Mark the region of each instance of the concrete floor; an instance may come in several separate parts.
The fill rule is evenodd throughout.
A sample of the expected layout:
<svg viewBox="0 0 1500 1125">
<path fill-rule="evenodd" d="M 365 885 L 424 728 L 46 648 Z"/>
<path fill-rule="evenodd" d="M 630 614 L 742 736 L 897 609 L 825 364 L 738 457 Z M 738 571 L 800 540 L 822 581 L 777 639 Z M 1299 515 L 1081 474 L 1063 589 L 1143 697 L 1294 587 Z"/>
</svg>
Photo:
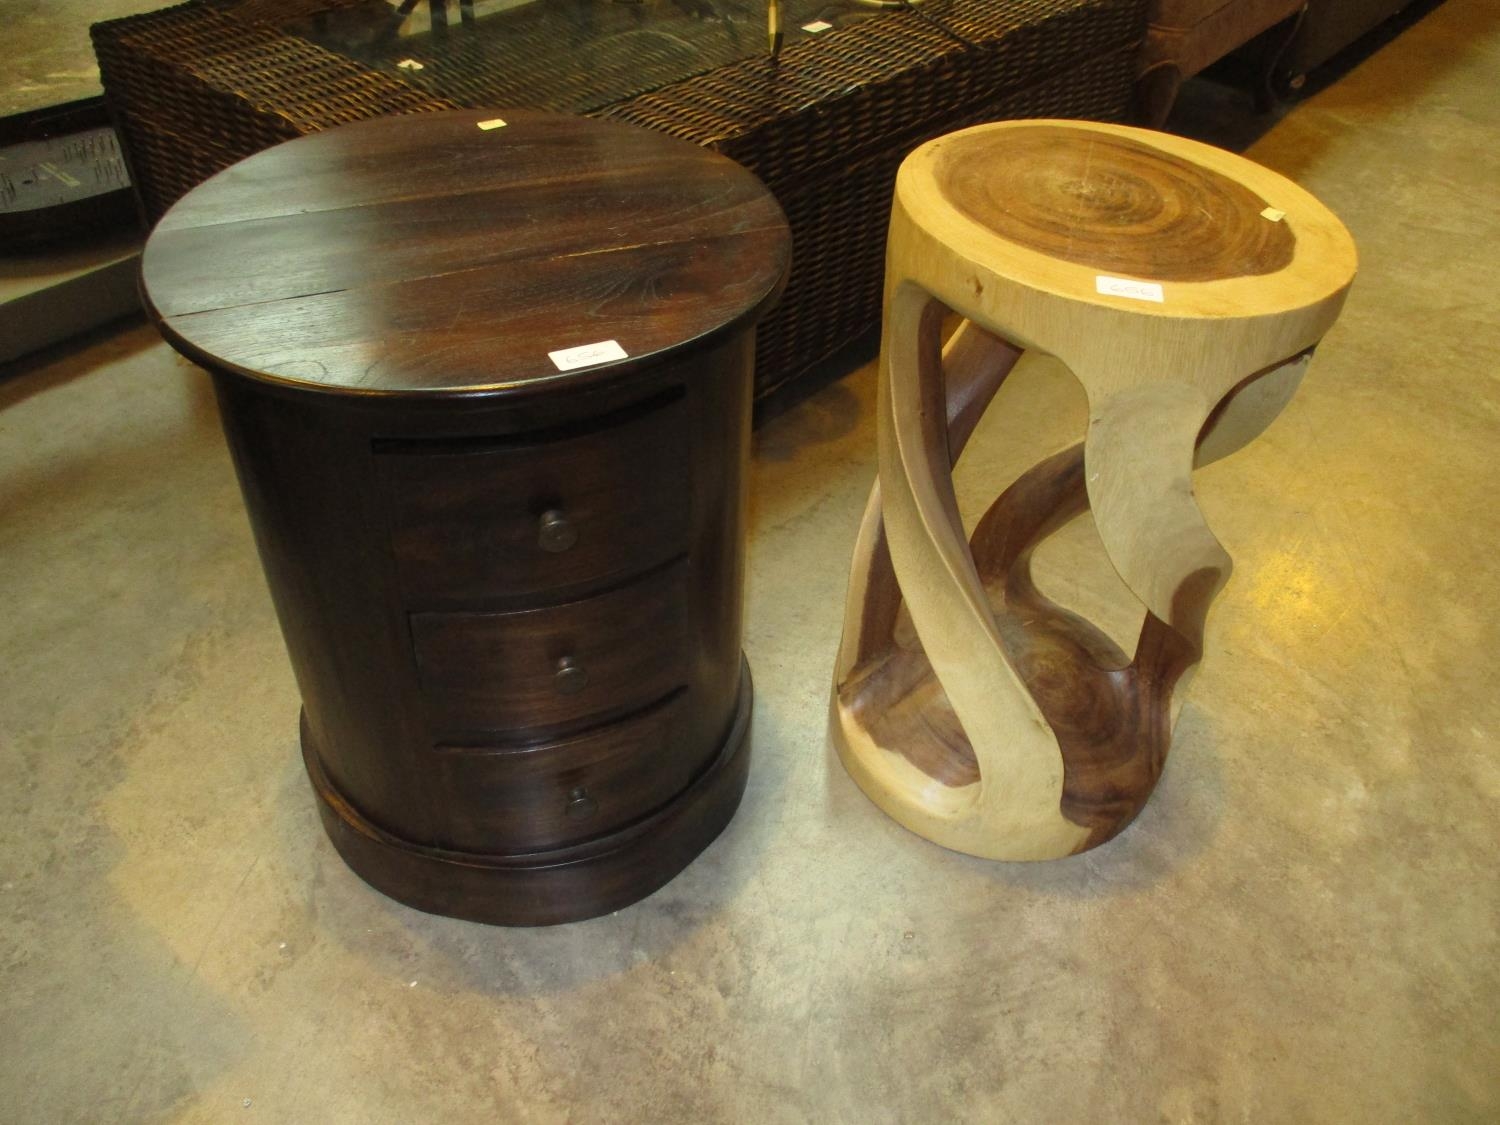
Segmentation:
<svg viewBox="0 0 1500 1125">
<path fill-rule="evenodd" d="M 864 369 L 772 422 L 757 434 L 746 646 L 757 678 L 755 764 L 745 804 L 725 835 L 668 888 L 615 916 L 549 930 L 511 931 L 422 915 L 382 898 L 346 870 L 322 835 L 296 752 L 296 697 L 204 378 L 135 324 L 12 372 L 0 385 L 0 569 L 8 596 L 0 644 L 0 811 L 0 1119 L 17 1122 L 834 1121 L 1480 1122 L 1500 1120 L 1500 756 L 1500 694 L 1491 660 L 1500 647 L 1494 466 L 1500 433 L 1498 314 L 1500 0 L 1446 5 L 1269 130 L 1249 155 L 1302 181 L 1344 217 L 1362 248 L 1362 274 L 1301 395 L 1257 446 L 1200 474 L 1199 498 L 1239 568 L 1218 605 L 1164 781 L 1139 823 L 1101 851 L 1051 865 L 998 865 L 943 852 L 889 822 L 848 781 L 825 743 L 825 706 L 852 537 L 872 472 L 872 375 Z M 1018 469 L 1077 432 L 1082 408 L 1065 375 L 1035 362 L 1003 393 L 963 479 L 971 512 Z M 1047 547 L 1043 585 L 1128 632 L 1132 623 L 1085 520 Z"/>
<path fill-rule="evenodd" d="M 165 7 L 162 0 L 0 0 L 7 51 L 7 68 L 4 83 L 0 87 L 0 117 L 99 95 L 102 91 L 89 33 L 90 24 Z"/>
</svg>

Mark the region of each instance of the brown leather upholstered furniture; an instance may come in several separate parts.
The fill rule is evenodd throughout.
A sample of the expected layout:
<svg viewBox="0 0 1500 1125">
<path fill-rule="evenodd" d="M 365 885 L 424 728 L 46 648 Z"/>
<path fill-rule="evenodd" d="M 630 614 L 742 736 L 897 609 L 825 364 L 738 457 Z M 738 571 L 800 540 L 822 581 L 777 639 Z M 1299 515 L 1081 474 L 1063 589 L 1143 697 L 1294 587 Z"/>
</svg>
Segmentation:
<svg viewBox="0 0 1500 1125">
<path fill-rule="evenodd" d="M 1142 120 L 1148 125 L 1159 126 L 1171 108 L 1181 82 L 1278 23 L 1296 17 L 1306 5 L 1306 0 L 1153 0 L 1149 13 L 1149 27 L 1142 55 L 1137 89 Z"/>
<path fill-rule="evenodd" d="M 1411 0 L 1309 0 L 1305 14 L 1286 48 L 1274 62 L 1271 77 L 1274 90 L 1281 92 L 1299 90 L 1305 76 L 1406 7 Z"/>
</svg>

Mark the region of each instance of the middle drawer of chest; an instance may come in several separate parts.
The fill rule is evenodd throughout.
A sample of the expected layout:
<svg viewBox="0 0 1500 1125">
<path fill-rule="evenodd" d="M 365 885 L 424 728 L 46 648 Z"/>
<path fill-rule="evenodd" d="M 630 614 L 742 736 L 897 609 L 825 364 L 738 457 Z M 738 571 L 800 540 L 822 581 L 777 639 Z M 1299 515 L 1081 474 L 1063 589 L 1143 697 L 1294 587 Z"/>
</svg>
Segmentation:
<svg viewBox="0 0 1500 1125">
<path fill-rule="evenodd" d="M 431 724 L 436 733 L 529 731 L 585 725 L 590 720 L 604 721 L 655 702 L 688 682 L 686 562 L 677 562 L 640 580 L 597 596 L 538 609 L 507 613 L 427 612 L 410 615 L 417 669 Z"/>
</svg>

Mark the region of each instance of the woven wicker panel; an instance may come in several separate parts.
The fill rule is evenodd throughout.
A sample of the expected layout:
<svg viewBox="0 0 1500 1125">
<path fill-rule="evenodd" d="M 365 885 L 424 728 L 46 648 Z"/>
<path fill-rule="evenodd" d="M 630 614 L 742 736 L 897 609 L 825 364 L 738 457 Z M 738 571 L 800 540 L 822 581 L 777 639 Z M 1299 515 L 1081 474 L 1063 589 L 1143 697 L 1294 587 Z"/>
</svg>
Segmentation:
<svg viewBox="0 0 1500 1125">
<path fill-rule="evenodd" d="M 525 106 L 584 114 L 765 50 L 765 10 L 761 0 L 712 0 L 718 18 L 697 18 L 683 5 L 655 2 L 617 3 L 594 0 L 540 0 L 471 22 L 440 26 L 416 34 L 396 36 L 396 21 L 382 17 L 379 3 L 337 13 L 321 13 L 281 24 L 282 29 L 430 93 L 473 106 Z M 824 0 L 786 0 L 789 7 L 815 11 Z"/>
<path fill-rule="evenodd" d="M 759 327 L 755 394 L 762 398 L 868 332 L 879 321 L 889 209 L 897 168 L 910 147 L 945 132 L 986 121 L 1046 116 L 1123 120 L 1119 91 L 1134 77 L 1135 45 L 1088 62 L 1075 70 L 975 107 L 897 150 L 886 151 L 836 173 L 781 186 L 776 195 L 787 212 L 793 236 L 793 272 L 780 304 Z"/>
<path fill-rule="evenodd" d="M 369 0 L 193 0 L 176 8 L 97 25 L 92 31 L 106 93 L 147 215 L 152 221 L 192 186 L 231 163 L 288 137 L 379 114 L 505 104 L 578 109 L 662 131 L 720 150 L 758 172 L 788 213 L 794 241 L 793 271 L 783 301 L 760 328 L 755 390 L 762 397 L 835 352 L 878 322 L 889 201 L 896 168 L 910 149 L 928 138 L 979 121 L 1035 115 L 1123 120 L 1130 104 L 1136 50 L 1145 28 L 1144 0 L 927 0 L 922 12 L 894 11 L 791 44 L 778 60 L 752 56 L 619 100 L 616 92 L 653 86 L 685 61 L 650 36 L 625 37 L 618 60 L 606 67 L 526 70 L 526 34 L 546 35 L 547 4 L 530 5 L 504 38 L 450 35 L 434 71 L 383 73 L 283 30 L 289 22 L 338 18 L 338 9 L 365 6 Z M 497 79 L 493 51 L 504 48 L 517 62 Z M 409 38 L 401 46 L 417 58 L 421 43 Z"/>
<path fill-rule="evenodd" d="M 606 109 L 604 115 L 664 131 L 721 150 L 761 175 L 786 210 L 793 235 L 793 272 L 781 303 L 759 328 L 755 393 L 762 398 L 867 332 L 879 319 L 887 222 L 896 169 L 909 150 L 928 139 L 980 121 L 1045 116 L 1124 120 L 1130 103 L 1141 13 L 1135 3 L 1112 0 L 1085 4 L 1040 0 L 1002 6 L 959 2 L 941 8 L 944 22 L 1002 64 L 975 65 L 980 51 L 963 48 L 940 29 L 907 12 L 840 31 L 836 58 L 820 57 L 824 43 L 807 44 L 778 60 L 749 59 Z M 1065 65 L 1043 66 L 1049 56 L 1037 46 L 1072 52 Z"/>
<path fill-rule="evenodd" d="M 221 168 L 281 141 L 334 125 L 388 113 L 456 108 L 454 103 L 437 99 L 297 39 L 281 35 L 274 27 L 232 18 L 207 5 L 191 2 L 166 10 L 96 25 L 91 30 L 105 92 L 149 220 L 154 221 L 186 190 Z"/>
<path fill-rule="evenodd" d="M 666 131 L 718 149 L 750 165 L 772 188 L 792 177 L 802 178 L 820 167 L 845 165 L 863 151 L 911 145 L 929 134 L 928 122 L 947 122 L 974 106 L 994 104 L 1008 92 L 1037 83 L 1139 42 L 1142 10 L 1137 0 L 1009 0 L 1004 5 L 976 0 L 952 0 L 923 8 L 976 44 L 967 48 L 923 18 L 906 11 L 830 33 L 825 40 L 797 45 L 777 60 L 754 57 L 607 109 L 605 115 Z M 1123 116 L 1128 105 L 1129 75 L 1108 110 L 1110 117 Z M 1061 105 L 1055 115 L 1069 116 Z"/>
</svg>

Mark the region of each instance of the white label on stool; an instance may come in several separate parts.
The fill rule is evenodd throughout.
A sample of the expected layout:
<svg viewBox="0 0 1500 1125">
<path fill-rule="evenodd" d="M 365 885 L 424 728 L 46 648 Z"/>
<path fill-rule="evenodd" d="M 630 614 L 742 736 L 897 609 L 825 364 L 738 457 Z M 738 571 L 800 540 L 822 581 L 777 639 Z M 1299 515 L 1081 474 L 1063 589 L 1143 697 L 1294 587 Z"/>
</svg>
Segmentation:
<svg viewBox="0 0 1500 1125">
<path fill-rule="evenodd" d="M 507 123 L 504 119 L 497 118 L 477 122 L 478 128 L 487 131 L 507 126 Z"/>
<path fill-rule="evenodd" d="M 627 354 L 615 339 L 549 352 L 548 356 L 561 372 L 596 364 L 629 358 Z"/>
<path fill-rule="evenodd" d="M 1261 216 L 1272 222 L 1279 222 L 1285 217 L 1286 211 L 1268 206 L 1260 212 Z"/>
<path fill-rule="evenodd" d="M 801 26 L 803 31 L 815 34 L 831 29 L 833 25 L 827 21 L 817 20 Z"/>
<path fill-rule="evenodd" d="M 424 64 L 412 58 L 407 58 L 397 63 L 398 68 L 406 69 L 416 71 L 424 69 Z"/>
<path fill-rule="evenodd" d="M 1162 284 L 1096 275 L 1096 290 L 1101 294 L 1159 303 L 1165 303 Z"/>
</svg>

